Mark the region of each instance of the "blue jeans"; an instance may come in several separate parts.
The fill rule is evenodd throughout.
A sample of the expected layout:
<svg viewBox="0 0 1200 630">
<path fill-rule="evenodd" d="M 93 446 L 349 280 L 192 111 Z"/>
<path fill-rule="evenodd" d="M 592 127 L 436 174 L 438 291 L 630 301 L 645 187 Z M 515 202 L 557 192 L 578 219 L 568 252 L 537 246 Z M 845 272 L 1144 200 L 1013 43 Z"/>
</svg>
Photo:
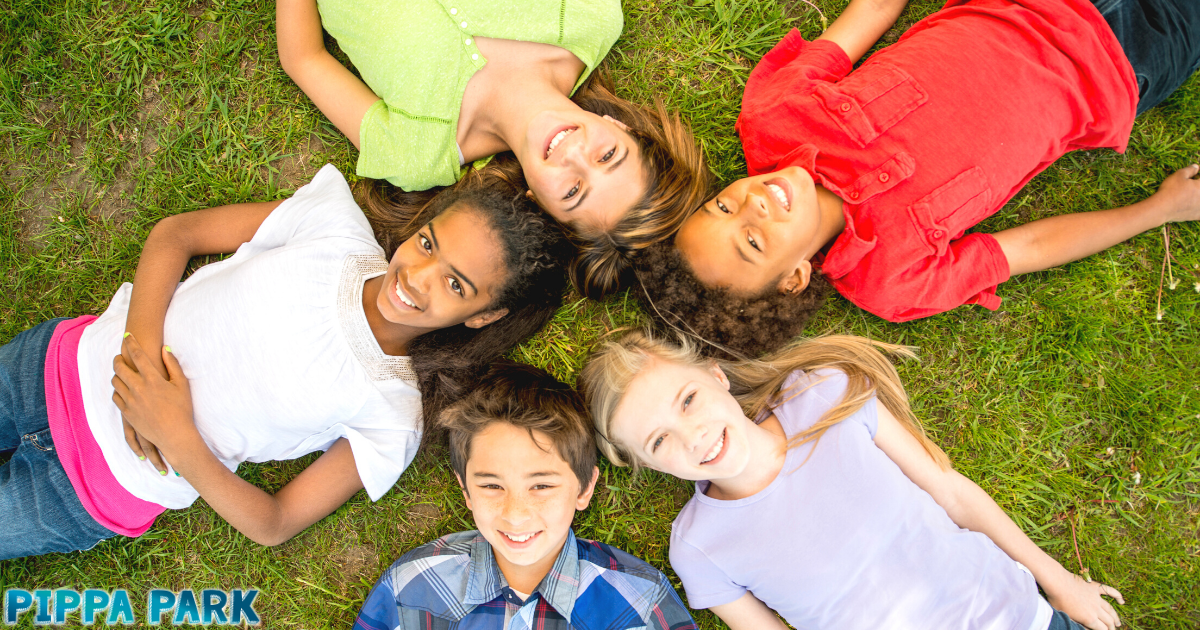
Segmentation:
<svg viewBox="0 0 1200 630">
<path fill-rule="evenodd" d="M 1200 68 L 1200 0 L 1092 0 L 1115 34 L 1134 70 L 1139 88 L 1138 116 L 1159 104 L 1185 82 Z"/>
<path fill-rule="evenodd" d="M 116 534 L 95 521 L 84 509 L 59 460 L 48 425 L 44 380 L 45 360 L 50 339 L 60 319 L 54 319 L 20 333 L 0 349 L 0 452 L 15 451 L 9 461 L 0 467 L 0 560 L 49 553 L 87 549 Z"/>
<path fill-rule="evenodd" d="M 1085 627 L 1071 619 L 1066 613 L 1055 610 L 1047 630 L 1087 630 Z"/>
</svg>

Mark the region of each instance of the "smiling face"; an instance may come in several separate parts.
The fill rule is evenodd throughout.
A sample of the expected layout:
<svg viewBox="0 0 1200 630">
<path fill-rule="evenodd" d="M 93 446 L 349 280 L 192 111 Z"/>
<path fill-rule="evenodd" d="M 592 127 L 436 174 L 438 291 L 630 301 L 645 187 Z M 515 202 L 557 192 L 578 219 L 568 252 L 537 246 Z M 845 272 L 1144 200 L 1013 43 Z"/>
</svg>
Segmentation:
<svg viewBox="0 0 1200 630">
<path fill-rule="evenodd" d="M 538 204 L 559 222 L 586 231 L 606 231 L 616 224 L 645 193 L 648 185 L 639 146 L 623 124 L 608 116 L 600 116 L 577 108 L 573 111 L 546 111 L 534 117 L 527 128 L 525 145 L 517 151 L 529 188 Z"/>
<path fill-rule="evenodd" d="M 808 172 L 797 166 L 772 173 L 738 180 L 726 188 L 685 221 L 675 238 L 675 244 L 699 280 L 709 286 L 727 288 L 738 294 L 757 295 L 773 285 L 783 290 L 791 289 L 798 269 L 802 272 L 805 285 L 810 267 L 808 261 L 824 244 L 824 227 L 815 184 Z"/>
<path fill-rule="evenodd" d="M 749 467 L 751 451 L 746 431 L 751 424 L 728 389 L 729 384 L 723 372 L 715 364 L 708 368 L 680 364 L 656 357 L 650 357 L 641 373 L 631 383 L 612 417 L 608 436 L 649 467 L 682 479 L 693 481 L 735 479 L 744 474 Z"/>
<path fill-rule="evenodd" d="M 537 431 L 531 432 L 502 421 L 495 421 L 473 437 L 465 469 L 467 479 L 461 479 L 468 508 L 472 511 L 476 526 L 492 547 L 501 570 L 512 587 L 529 593 L 551 568 L 565 541 L 575 512 L 586 508 L 590 501 L 599 469 L 594 469 L 589 487 L 583 489 L 571 467 L 558 453 L 549 437 Z"/>
<path fill-rule="evenodd" d="M 501 246 L 497 236 L 478 212 L 456 204 L 440 214 L 397 248 L 385 273 L 376 304 L 385 320 L 427 332 L 464 323 L 473 328 L 485 325 L 504 315 L 504 311 L 488 310 L 506 279 Z"/>
</svg>

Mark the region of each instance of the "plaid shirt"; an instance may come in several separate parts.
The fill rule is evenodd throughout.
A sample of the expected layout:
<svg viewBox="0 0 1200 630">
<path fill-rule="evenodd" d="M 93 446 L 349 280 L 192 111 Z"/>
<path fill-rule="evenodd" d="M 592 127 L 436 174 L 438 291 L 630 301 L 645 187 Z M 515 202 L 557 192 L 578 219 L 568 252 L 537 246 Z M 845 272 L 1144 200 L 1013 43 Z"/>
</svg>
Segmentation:
<svg viewBox="0 0 1200 630">
<path fill-rule="evenodd" d="M 491 546 L 476 530 L 445 536 L 406 553 L 385 572 L 366 600 L 353 628 L 357 630 L 607 630 L 645 629 L 664 630 L 696 630 L 696 626 L 672 586 L 660 571 L 627 553 L 604 544 L 576 538 L 571 531 L 552 569 L 525 601 L 509 587 L 497 565 Z"/>
</svg>

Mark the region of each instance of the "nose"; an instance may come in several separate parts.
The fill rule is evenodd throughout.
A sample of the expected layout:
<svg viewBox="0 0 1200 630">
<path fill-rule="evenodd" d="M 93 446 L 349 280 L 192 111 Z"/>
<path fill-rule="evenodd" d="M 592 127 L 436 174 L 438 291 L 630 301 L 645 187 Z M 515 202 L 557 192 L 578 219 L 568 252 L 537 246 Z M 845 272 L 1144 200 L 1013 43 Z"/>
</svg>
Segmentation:
<svg viewBox="0 0 1200 630">
<path fill-rule="evenodd" d="M 437 272 L 435 261 L 431 258 L 426 258 L 418 263 L 407 267 L 405 271 L 407 284 L 416 292 L 423 294 L 428 294 L 436 278 Z"/>
<path fill-rule="evenodd" d="M 517 529 L 522 525 L 529 521 L 531 517 L 531 512 L 525 497 L 516 492 L 509 492 L 505 496 L 501 515 L 505 522 Z"/>
<path fill-rule="evenodd" d="M 747 193 L 746 203 L 743 206 L 743 213 L 747 219 L 756 223 L 770 217 L 770 211 L 767 202 L 765 191 Z"/>
<path fill-rule="evenodd" d="M 706 440 L 708 433 L 707 427 L 698 425 L 694 425 L 688 430 L 687 439 L 687 445 L 689 450 L 693 452 L 698 450 L 707 448 Z"/>
</svg>

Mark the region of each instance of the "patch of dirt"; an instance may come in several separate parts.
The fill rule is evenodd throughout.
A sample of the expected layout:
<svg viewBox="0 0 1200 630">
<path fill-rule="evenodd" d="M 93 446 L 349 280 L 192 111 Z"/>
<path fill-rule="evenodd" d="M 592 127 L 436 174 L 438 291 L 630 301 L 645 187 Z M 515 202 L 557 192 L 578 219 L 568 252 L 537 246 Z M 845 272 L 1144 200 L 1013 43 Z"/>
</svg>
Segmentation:
<svg viewBox="0 0 1200 630">
<path fill-rule="evenodd" d="M 316 173 L 319 167 L 313 164 L 315 155 L 323 152 L 325 148 L 323 141 L 314 133 L 296 145 L 287 147 L 286 156 L 272 163 L 271 166 L 278 171 L 277 176 L 278 185 L 282 188 L 297 188 L 309 182 Z M 265 180 L 268 174 L 264 169 L 263 175 Z"/>
<path fill-rule="evenodd" d="M 442 511 L 438 506 L 427 503 L 423 503 L 412 506 L 406 513 L 404 518 L 407 522 L 407 528 L 413 533 L 424 533 L 435 527 L 441 519 L 443 515 Z M 397 530 L 405 530 L 405 526 L 397 524 Z"/>
<path fill-rule="evenodd" d="M 342 584 L 353 584 L 357 582 L 359 577 L 366 572 L 374 573 L 379 557 L 373 550 L 365 546 L 357 545 L 349 545 L 342 548 L 329 558 L 339 570 L 337 577 Z"/>
</svg>

